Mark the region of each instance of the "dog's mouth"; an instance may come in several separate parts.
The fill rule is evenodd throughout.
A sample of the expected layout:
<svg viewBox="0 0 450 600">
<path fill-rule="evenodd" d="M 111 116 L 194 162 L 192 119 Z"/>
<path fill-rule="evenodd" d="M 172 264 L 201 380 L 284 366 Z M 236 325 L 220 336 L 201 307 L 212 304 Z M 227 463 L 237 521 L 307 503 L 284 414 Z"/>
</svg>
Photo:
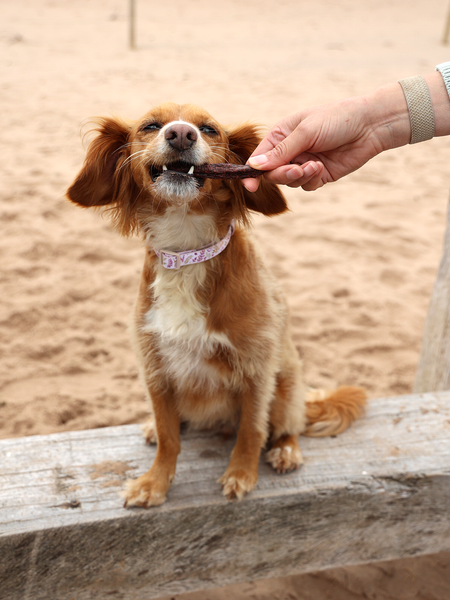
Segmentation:
<svg viewBox="0 0 450 600">
<path fill-rule="evenodd" d="M 170 180 L 181 185 L 190 180 L 195 180 L 197 187 L 203 187 L 205 180 L 205 178 L 194 176 L 194 171 L 195 165 L 182 161 L 176 161 L 159 166 L 153 165 L 150 166 L 150 174 L 153 182 L 155 182 L 159 177 L 170 178 Z"/>
</svg>

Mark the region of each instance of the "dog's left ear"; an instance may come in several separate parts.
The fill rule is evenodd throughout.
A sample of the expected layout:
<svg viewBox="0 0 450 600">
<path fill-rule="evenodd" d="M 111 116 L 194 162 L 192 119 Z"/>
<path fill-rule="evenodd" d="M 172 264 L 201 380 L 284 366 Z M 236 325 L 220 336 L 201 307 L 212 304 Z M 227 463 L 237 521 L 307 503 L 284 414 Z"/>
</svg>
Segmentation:
<svg viewBox="0 0 450 600">
<path fill-rule="evenodd" d="M 257 191 L 253 193 L 248 191 L 244 187 L 239 181 L 232 181 L 235 193 L 241 196 L 243 203 L 247 209 L 269 216 L 277 215 L 287 210 L 288 208 L 285 198 L 277 185 L 266 181 L 262 176 Z M 230 162 L 237 164 L 245 164 L 250 156 L 262 139 L 258 127 L 252 124 L 244 124 L 234 129 L 228 133 L 229 146 L 230 152 Z"/>
<path fill-rule="evenodd" d="M 119 168 L 128 156 L 127 151 L 128 136 L 130 131 L 130 126 L 117 118 L 101 118 L 95 120 L 98 126 L 95 130 L 98 134 L 89 146 L 84 164 L 76 179 L 67 191 L 67 197 L 73 202 L 85 207 L 98 207 L 116 203 L 124 192 L 124 188 L 129 188 L 131 184 L 128 171 Z"/>
<path fill-rule="evenodd" d="M 122 235 L 127 236 L 137 230 L 137 204 L 140 194 L 140 190 L 135 181 L 130 167 L 129 152 L 129 137 L 131 129 L 130 124 L 117 118 L 103 118 L 95 120 L 98 126 L 96 130 L 98 134 L 89 145 L 85 162 L 80 172 L 66 194 L 69 200 L 84 207 L 107 207 L 109 215 L 114 225 Z"/>
</svg>

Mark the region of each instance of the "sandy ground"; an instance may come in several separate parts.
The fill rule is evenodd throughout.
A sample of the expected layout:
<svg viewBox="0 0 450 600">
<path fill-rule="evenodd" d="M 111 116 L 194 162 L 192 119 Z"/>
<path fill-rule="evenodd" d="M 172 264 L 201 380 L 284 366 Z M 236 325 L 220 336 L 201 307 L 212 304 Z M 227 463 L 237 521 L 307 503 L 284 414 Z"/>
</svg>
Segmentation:
<svg viewBox="0 0 450 600">
<path fill-rule="evenodd" d="M 120 239 L 99 215 L 72 207 L 63 196 L 85 157 L 80 134 L 90 116 L 116 114 L 136 119 L 152 106 L 167 100 L 201 104 L 222 123 L 233 124 L 249 120 L 270 126 L 280 118 L 306 106 L 369 91 L 378 85 L 415 74 L 424 74 L 449 57 L 449 49 L 440 44 L 448 5 L 443 1 L 377 0 L 318 0 L 314 3 L 224 0 L 220 3 L 174 0 L 161 7 L 152 2 L 138 2 L 137 50 L 128 50 L 126 3 L 118 0 L 2 0 L 0 28 L 0 228 L 0 438 L 140 422 L 146 418 L 146 407 L 127 333 L 128 314 L 136 292 L 143 252 L 140 241 Z M 386 153 L 350 177 L 314 193 L 287 189 L 291 213 L 272 220 L 255 219 L 254 232 L 267 249 L 267 258 L 287 294 L 291 308 L 295 342 L 304 362 L 307 383 L 321 388 L 348 382 L 365 386 L 372 396 L 407 394 L 412 388 L 428 301 L 440 257 L 450 177 L 450 139 L 436 140 Z M 412 561 L 335 570 L 325 573 L 232 588 L 235 598 L 324 599 L 402 599 L 447 600 L 450 595 L 450 554 Z M 229 597 L 230 589 L 191 596 L 200 599 Z"/>
</svg>

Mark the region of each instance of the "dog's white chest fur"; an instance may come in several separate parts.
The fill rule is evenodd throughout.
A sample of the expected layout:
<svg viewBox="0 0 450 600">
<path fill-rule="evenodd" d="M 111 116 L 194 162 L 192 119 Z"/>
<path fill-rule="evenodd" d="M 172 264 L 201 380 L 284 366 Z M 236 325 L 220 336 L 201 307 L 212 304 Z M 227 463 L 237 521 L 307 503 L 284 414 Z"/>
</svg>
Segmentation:
<svg viewBox="0 0 450 600">
<path fill-rule="evenodd" d="M 186 266 L 177 271 L 160 268 L 149 291 L 155 300 L 145 315 L 143 331 L 156 335 L 165 370 L 181 387 L 203 385 L 207 382 L 213 386 L 217 386 L 220 379 L 217 372 L 208 362 L 220 345 L 231 348 L 231 344 L 227 336 L 223 333 L 207 331 L 207 317 L 208 309 L 197 298 L 198 291 L 204 284 L 207 271 L 204 263 Z M 208 237 L 213 235 L 211 224 L 208 217 L 196 215 L 192 217 L 175 213 L 167 213 L 164 227 L 152 232 L 152 240 L 155 247 L 167 248 L 169 240 L 163 237 L 175 239 L 184 238 L 182 244 L 183 248 L 192 248 L 199 244 L 204 244 Z M 199 238 L 198 231 L 203 233 L 203 239 Z"/>
<path fill-rule="evenodd" d="M 207 383 L 216 387 L 219 383 L 218 373 L 207 361 L 215 354 L 220 345 L 230 347 L 231 345 L 226 335 L 216 332 L 208 332 L 206 316 L 198 303 L 170 285 L 157 298 L 154 304 L 145 315 L 144 331 L 157 335 L 159 350 L 163 358 L 164 369 L 181 388 L 187 385 L 192 388 Z M 200 266 L 195 264 L 194 269 Z"/>
</svg>

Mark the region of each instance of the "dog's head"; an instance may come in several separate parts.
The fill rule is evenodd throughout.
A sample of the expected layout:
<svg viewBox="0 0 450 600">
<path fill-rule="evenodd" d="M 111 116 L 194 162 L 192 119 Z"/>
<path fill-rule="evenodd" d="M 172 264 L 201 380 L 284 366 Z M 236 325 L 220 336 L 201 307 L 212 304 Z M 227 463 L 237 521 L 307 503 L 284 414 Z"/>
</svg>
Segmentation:
<svg viewBox="0 0 450 600">
<path fill-rule="evenodd" d="M 199 179 L 192 174 L 193 167 L 213 163 L 244 164 L 260 141 L 259 129 L 250 123 L 230 130 L 225 129 L 205 111 L 195 106 L 167 103 L 157 107 L 133 124 L 116 118 L 98 119 L 98 134 L 89 147 L 84 165 L 67 193 L 69 200 L 86 207 L 111 207 L 114 221 L 122 234 L 127 235 L 143 226 L 146 220 L 164 212 L 170 207 L 182 206 L 187 210 L 204 213 L 210 210 L 226 210 L 228 217 L 247 220 L 248 211 L 252 210 L 269 216 L 281 213 L 287 209 L 284 197 L 276 186 L 263 180 L 256 193 L 249 193 L 239 181 L 227 180 Z"/>
</svg>

